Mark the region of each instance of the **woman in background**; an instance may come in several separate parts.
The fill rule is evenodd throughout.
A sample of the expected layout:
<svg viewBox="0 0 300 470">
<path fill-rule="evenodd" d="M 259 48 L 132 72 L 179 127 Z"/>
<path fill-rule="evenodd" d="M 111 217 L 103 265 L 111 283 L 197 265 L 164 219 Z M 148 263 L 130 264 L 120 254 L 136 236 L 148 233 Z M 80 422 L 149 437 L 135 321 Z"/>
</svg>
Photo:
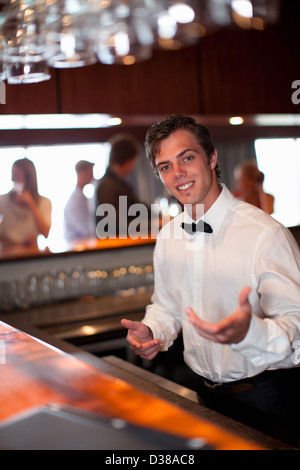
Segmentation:
<svg viewBox="0 0 300 470">
<path fill-rule="evenodd" d="M 256 163 L 250 160 L 246 160 L 237 166 L 234 171 L 235 189 L 233 192 L 234 196 L 259 208 L 271 215 L 274 211 L 274 196 L 264 192 L 263 187 L 264 175 L 257 167 Z"/>
<path fill-rule="evenodd" d="M 41 234 L 46 238 L 50 232 L 52 206 L 49 199 L 38 194 L 36 169 L 32 161 L 26 158 L 19 160 L 15 161 L 12 167 L 12 175 L 13 189 L 8 193 L 0 196 L 0 213 L 2 220 L 0 227 L 0 234 L 2 241 L 25 246 L 37 246 L 37 237 Z"/>
</svg>

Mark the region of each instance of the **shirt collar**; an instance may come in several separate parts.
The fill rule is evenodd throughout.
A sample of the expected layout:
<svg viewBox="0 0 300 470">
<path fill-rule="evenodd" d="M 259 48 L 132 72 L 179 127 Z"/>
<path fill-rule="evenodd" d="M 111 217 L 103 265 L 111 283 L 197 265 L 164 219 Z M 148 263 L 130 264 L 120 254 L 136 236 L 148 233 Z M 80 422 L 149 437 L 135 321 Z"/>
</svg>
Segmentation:
<svg viewBox="0 0 300 470">
<path fill-rule="evenodd" d="M 227 187 L 222 183 L 222 190 L 219 196 L 214 203 L 210 208 L 204 215 L 204 220 L 208 223 L 213 227 L 214 233 L 217 233 L 223 224 L 225 218 L 234 198 L 234 197 Z"/>
<path fill-rule="evenodd" d="M 216 200 L 206 213 L 195 222 L 188 213 L 187 210 L 183 211 L 182 216 L 180 222 L 183 221 L 187 223 L 197 222 L 201 219 L 211 225 L 214 235 L 218 232 L 225 218 L 227 212 L 231 204 L 233 199 L 233 195 L 225 185 L 221 183 L 222 189 L 220 194 Z"/>
</svg>

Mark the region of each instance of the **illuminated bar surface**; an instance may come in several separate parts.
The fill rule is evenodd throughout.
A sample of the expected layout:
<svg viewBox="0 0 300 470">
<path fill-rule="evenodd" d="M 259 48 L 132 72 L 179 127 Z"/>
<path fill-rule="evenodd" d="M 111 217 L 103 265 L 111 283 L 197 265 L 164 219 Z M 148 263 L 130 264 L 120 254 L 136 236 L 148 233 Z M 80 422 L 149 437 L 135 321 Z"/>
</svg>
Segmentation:
<svg viewBox="0 0 300 470">
<path fill-rule="evenodd" d="M 148 395 L 122 380 L 101 371 L 71 355 L 67 354 L 36 339 L 27 334 L 0 321 L 1 369 L 0 408 L 0 437 L 2 429 L 12 418 L 16 419 L 21 413 L 28 412 L 38 407 L 55 405 L 64 406 L 102 416 L 121 419 L 134 425 L 153 430 L 166 433 L 185 439 L 203 438 L 207 444 L 215 449 L 260 449 L 260 447 L 207 421 L 200 419 L 172 404 L 153 396 Z M 117 441 L 114 448 L 118 449 Z M 0 439 L 0 449 L 3 444 Z M 42 428 L 41 433 L 46 431 Z"/>
</svg>

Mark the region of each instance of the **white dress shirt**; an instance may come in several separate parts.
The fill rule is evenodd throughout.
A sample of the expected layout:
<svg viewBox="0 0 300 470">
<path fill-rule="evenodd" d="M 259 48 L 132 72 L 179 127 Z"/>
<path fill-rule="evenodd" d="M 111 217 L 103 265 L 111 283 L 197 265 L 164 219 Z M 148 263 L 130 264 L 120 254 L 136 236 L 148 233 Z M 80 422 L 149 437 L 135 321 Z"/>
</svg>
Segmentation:
<svg viewBox="0 0 300 470">
<path fill-rule="evenodd" d="M 82 239 L 95 236 L 95 210 L 93 213 L 93 207 L 91 202 L 84 194 L 81 188 L 76 186 L 67 203 L 64 210 L 64 238 L 69 241 L 73 240 Z"/>
<path fill-rule="evenodd" d="M 287 368 L 294 367 L 292 343 L 299 344 L 300 334 L 300 253 L 299 248 L 289 230 L 261 210 L 247 203 L 237 200 L 224 185 L 221 194 L 203 218 L 213 229 L 213 233 L 198 232 L 192 235 L 187 234 L 180 225 L 183 220 L 188 221 L 189 217 L 186 210 L 163 227 L 158 236 L 154 254 L 155 289 L 152 299 L 152 304 L 147 307 L 144 322 L 152 329 L 155 338 L 163 340 L 161 350 L 168 350 L 182 328 L 184 344 L 184 359 L 193 371 L 215 382 L 227 382 L 255 375 L 267 369 Z M 249 330 L 243 341 L 234 345 L 224 345 L 202 338 L 189 321 L 185 309 L 188 305 L 204 320 L 215 323 L 234 312 L 238 305 L 238 297 L 241 290 L 247 286 L 251 287 L 250 300 L 252 308 L 252 316 Z"/>
</svg>

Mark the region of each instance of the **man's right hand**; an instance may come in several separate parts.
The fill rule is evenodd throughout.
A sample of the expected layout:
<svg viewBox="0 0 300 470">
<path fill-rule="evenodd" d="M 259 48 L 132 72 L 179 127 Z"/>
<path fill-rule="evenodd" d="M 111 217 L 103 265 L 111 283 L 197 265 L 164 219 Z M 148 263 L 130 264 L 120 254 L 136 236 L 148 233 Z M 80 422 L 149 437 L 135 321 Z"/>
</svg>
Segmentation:
<svg viewBox="0 0 300 470">
<path fill-rule="evenodd" d="M 158 353 L 161 342 L 161 340 L 157 339 L 153 339 L 153 334 L 149 327 L 144 324 L 140 322 L 124 319 L 120 321 L 124 327 L 128 329 L 127 340 L 129 344 L 131 349 L 139 356 L 144 359 L 152 360 Z"/>
</svg>

